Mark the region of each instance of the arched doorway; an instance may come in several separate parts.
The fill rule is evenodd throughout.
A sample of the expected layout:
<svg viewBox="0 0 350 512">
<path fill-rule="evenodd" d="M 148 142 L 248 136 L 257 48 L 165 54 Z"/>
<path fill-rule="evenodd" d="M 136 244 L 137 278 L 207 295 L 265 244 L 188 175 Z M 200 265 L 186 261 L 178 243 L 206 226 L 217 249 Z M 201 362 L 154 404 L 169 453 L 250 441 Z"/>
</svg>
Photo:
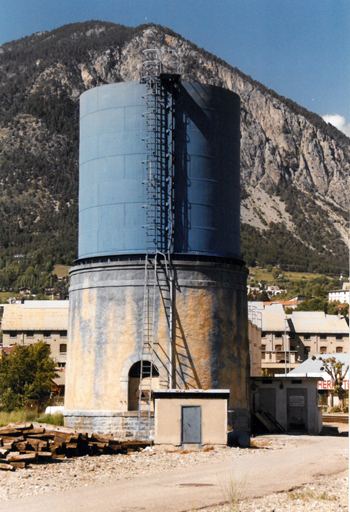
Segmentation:
<svg viewBox="0 0 350 512">
<path fill-rule="evenodd" d="M 138 411 L 138 392 L 140 381 L 141 365 L 141 361 L 138 361 L 132 365 L 129 371 L 128 390 L 128 411 Z M 152 364 L 152 389 L 159 389 L 159 373 L 156 367 L 152 363 L 148 361 L 144 361 L 143 364 L 147 366 L 147 364 L 149 369 Z"/>
</svg>

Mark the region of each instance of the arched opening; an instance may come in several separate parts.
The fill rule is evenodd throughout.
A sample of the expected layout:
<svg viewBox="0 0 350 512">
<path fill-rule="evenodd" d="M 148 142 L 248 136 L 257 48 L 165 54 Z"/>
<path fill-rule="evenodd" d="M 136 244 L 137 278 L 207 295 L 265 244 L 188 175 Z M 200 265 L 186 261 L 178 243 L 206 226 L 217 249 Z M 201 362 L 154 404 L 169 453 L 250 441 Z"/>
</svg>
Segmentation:
<svg viewBox="0 0 350 512">
<path fill-rule="evenodd" d="M 141 365 L 141 361 L 138 361 L 132 365 L 129 371 L 128 394 L 128 411 L 138 411 L 138 402 L 139 400 L 138 393 L 140 381 Z M 152 363 L 148 361 L 143 362 L 147 369 L 147 373 L 149 374 L 150 367 L 152 364 L 152 389 L 159 389 L 159 373 L 156 367 Z M 147 384 L 146 378 L 144 383 Z"/>
</svg>

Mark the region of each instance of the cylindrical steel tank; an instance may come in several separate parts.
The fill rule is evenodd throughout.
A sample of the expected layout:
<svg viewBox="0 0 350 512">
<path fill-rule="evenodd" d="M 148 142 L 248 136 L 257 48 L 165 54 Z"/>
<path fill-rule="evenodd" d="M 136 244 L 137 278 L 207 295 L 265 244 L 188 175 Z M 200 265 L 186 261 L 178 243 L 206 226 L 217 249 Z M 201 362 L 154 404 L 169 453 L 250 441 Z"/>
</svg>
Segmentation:
<svg viewBox="0 0 350 512">
<path fill-rule="evenodd" d="M 143 162 L 146 158 L 146 123 L 143 114 L 146 110 L 146 85 L 134 82 L 108 85 L 86 91 L 81 98 L 80 133 L 79 237 L 79 259 L 119 255 L 144 254 L 146 250 L 145 213 L 145 188 L 143 184 L 147 170 Z M 176 96 L 175 134 L 175 220 L 174 253 L 183 255 L 191 254 L 240 259 L 240 227 L 239 118 L 240 114 L 239 97 L 234 93 L 217 87 L 191 83 L 181 83 Z"/>
<path fill-rule="evenodd" d="M 146 108 L 146 85 L 137 83 L 119 83 L 92 89 L 82 95 L 80 125 L 79 252 L 79 259 L 71 271 L 68 359 L 66 380 L 65 425 L 103 431 L 113 431 L 120 437 L 134 431 L 137 421 L 134 392 L 138 365 L 141 358 L 144 318 L 146 233 L 145 192 L 147 149 L 147 126 L 144 115 Z M 158 254 L 157 287 L 154 302 L 153 326 L 156 370 L 155 383 L 161 388 L 166 386 L 166 373 L 170 367 L 172 388 L 227 388 L 231 390 L 229 408 L 234 411 L 236 431 L 247 429 L 249 421 L 248 389 L 249 359 L 247 328 L 246 282 L 247 272 L 240 255 L 239 119 L 240 113 L 238 95 L 214 86 L 190 83 L 179 83 L 174 90 L 174 114 L 172 124 L 174 146 L 173 165 L 174 230 L 171 260 L 174 285 L 168 291 L 164 256 Z M 171 301 L 172 330 L 169 329 L 169 305 Z M 148 243 L 148 254 L 157 251 Z M 148 275 L 150 281 L 155 280 L 151 270 Z"/>
</svg>

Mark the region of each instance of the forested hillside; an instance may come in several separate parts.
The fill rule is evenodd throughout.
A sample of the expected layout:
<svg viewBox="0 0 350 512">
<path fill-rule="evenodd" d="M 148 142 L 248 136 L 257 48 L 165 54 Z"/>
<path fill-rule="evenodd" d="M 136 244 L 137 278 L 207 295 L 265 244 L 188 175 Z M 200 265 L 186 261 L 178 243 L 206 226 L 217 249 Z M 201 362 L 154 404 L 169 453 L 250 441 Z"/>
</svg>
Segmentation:
<svg viewBox="0 0 350 512">
<path fill-rule="evenodd" d="M 138 80 L 145 48 L 167 46 L 183 53 L 183 79 L 208 83 L 231 89 L 241 96 L 241 146 L 243 256 L 250 265 L 278 265 L 282 268 L 323 272 L 335 274 L 347 268 L 347 234 L 348 182 L 350 171 L 349 139 L 319 117 L 258 83 L 248 76 L 166 28 L 150 25 L 131 28 L 104 22 L 92 21 L 65 26 L 50 32 L 38 33 L 20 40 L 4 44 L 0 49 L 0 288 L 26 286 L 26 279 L 18 280 L 28 267 L 34 269 L 28 274 L 36 275 L 56 263 L 71 264 L 77 255 L 78 139 L 78 111 L 80 94 L 89 88 L 113 82 Z"/>
</svg>

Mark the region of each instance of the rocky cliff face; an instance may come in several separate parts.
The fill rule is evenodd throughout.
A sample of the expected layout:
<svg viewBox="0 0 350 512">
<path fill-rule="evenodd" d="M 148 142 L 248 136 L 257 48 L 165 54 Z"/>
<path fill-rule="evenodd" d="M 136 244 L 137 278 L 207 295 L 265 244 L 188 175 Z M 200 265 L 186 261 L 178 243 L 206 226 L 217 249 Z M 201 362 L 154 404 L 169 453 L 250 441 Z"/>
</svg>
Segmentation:
<svg viewBox="0 0 350 512">
<path fill-rule="evenodd" d="M 298 267 L 295 252 L 304 253 L 303 265 L 322 271 L 322 261 L 328 263 L 323 270 L 336 272 L 346 266 L 348 187 L 350 171 L 350 140 L 316 115 L 281 97 L 232 67 L 170 31 L 158 26 L 143 26 L 133 30 L 100 21 L 68 26 L 5 45 L 0 48 L 1 98 L 0 117 L 0 177 L 3 188 L 0 199 L 0 214 L 4 215 L 7 195 L 12 194 L 21 204 L 21 220 L 12 219 L 10 224 L 15 231 L 27 230 L 27 250 L 32 250 L 33 234 L 52 227 L 60 236 L 69 210 L 76 221 L 77 187 L 77 108 L 79 95 L 88 88 L 112 82 L 139 80 L 144 49 L 168 47 L 182 53 L 183 80 L 203 82 L 230 89 L 241 97 L 241 151 L 243 250 L 248 262 L 280 264 L 279 253 L 285 251 L 285 245 L 278 250 L 268 250 L 271 232 L 282 231 L 288 241 L 290 258 L 285 253 L 283 266 Z M 24 242 L 19 233 L 14 242 L 6 238 L 9 247 L 15 243 L 17 251 Z M 30 165 L 19 158 L 19 153 L 30 156 Z M 32 222 L 28 224 L 25 213 L 31 213 Z M 58 168 L 62 174 L 62 179 L 57 178 Z M 34 167 L 39 160 L 41 171 Z M 40 225 L 43 217 L 50 220 Z M 0 229 L 0 243 L 5 243 L 2 236 Z M 63 256 L 66 249 L 62 248 L 59 253 Z M 66 181 L 65 192 L 60 188 Z M 23 179 L 28 185 L 24 190 Z M 70 230 L 72 241 L 75 234 Z M 38 203 L 38 196 L 44 199 Z"/>
</svg>

